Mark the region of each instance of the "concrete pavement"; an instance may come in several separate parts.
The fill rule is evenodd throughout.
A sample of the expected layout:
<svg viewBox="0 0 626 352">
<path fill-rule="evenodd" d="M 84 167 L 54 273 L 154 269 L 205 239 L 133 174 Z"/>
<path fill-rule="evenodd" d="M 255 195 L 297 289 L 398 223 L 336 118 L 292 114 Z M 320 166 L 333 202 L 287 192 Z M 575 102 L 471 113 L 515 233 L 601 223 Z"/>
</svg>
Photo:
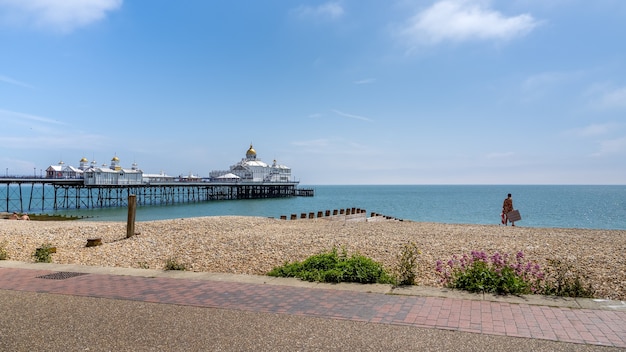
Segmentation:
<svg viewBox="0 0 626 352">
<path fill-rule="evenodd" d="M 388 285 L 326 284 L 304 282 L 299 280 L 259 276 L 185 272 L 0 261 L 0 308 L 4 312 L 0 321 L 0 350 L 44 350 L 45 343 L 23 333 L 32 329 L 49 344 L 61 344 L 65 350 L 340 350 L 347 348 L 365 350 L 470 350 L 470 345 L 481 351 L 492 345 L 498 350 L 505 346 L 507 350 L 626 350 L 626 303 L 617 301 L 530 296 L 525 297 L 480 295 L 437 288 L 420 287 L 394 288 Z M 62 328 L 69 325 L 79 334 Z M 49 323 L 37 316 L 48 316 Z M 138 315 L 149 314 L 141 319 L 134 318 Z M 110 330 L 118 330 L 112 338 Z"/>
</svg>

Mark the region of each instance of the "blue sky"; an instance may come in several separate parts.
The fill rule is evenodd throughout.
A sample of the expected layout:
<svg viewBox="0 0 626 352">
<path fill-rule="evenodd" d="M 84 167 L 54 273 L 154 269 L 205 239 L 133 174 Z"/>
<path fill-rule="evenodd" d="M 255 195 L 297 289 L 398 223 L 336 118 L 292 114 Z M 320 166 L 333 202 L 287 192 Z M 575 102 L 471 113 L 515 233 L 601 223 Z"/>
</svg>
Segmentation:
<svg viewBox="0 0 626 352">
<path fill-rule="evenodd" d="M 82 157 L 105 164 L 118 155 L 124 168 L 136 162 L 144 172 L 208 176 L 210 170 L 224 170 L 241 159 L 252 142 L 260 159 L 290 166 L 294 177 L 306 185 L 327 184 L 626 184 L 626 3 L 622 0 L 509 0 L 505 1 L 471 0 L 215 1 L 117 0 L 0 0 L 0 173 L 32 175 L 61 160 L 75 166 Z"/>
</svg>

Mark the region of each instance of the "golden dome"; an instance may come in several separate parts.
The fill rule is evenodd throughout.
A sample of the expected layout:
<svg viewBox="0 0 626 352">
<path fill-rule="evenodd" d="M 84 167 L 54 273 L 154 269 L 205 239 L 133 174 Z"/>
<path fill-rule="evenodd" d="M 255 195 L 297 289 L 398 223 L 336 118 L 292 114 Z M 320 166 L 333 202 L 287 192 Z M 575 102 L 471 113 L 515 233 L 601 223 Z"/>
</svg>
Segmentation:
<svg viewBox="0 0 626 352">
<path fill-rule="evenodd" d="M 116 156 L 114 156 L 111 161 L 113 161 L 118 162 L 119 160 L 120 159 Z"/>
<path fill-rule="evenodd" d="M 83 157 L 80 161 L 81 162 L 88 162 L 87 158 Z"/>
<path fill-rule="evenodd" d="M 253 148 L 252 144 L 251 143 L 250 147 L 246 153 L 246 156 L 256 156 L 256 152 Z"/>
</svg>

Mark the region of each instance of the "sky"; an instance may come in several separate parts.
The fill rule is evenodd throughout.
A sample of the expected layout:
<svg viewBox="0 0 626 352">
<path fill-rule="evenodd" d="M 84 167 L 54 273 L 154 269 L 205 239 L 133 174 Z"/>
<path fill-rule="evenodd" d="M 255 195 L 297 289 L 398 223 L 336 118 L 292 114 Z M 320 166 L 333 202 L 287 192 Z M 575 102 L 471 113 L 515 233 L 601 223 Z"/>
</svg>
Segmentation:
<svg viewBox="0 0 626 352">
<path fill-rule="evenodd" d="M 126 169 L 135 163 L 146 173 L 207 176 L 211 170 L 225 170 L 242 159 L 251 143 L 262 161 L 290 166 L 293 178 L 304 185 L 347 184 L 626 184 L 626 2 L 622 0 L 373 0 L 299 1 L 149 0 L 0 0 L 0 175 L 40 175 L 49 166 L 60 162 L 77 167 L 82 157 L 107 165 L 115 155 Z"/>
</svg>

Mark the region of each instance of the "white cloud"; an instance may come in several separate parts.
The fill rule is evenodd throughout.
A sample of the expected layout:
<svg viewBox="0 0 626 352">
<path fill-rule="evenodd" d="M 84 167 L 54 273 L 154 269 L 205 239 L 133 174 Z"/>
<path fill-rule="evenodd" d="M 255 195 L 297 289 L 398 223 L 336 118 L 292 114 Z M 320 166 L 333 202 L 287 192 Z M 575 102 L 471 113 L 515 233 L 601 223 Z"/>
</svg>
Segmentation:
<svg viewBox="0 0 626 352">
<path fill-rule="evenodd" d="M 104 18 L 108 12 L 118 9 L 122 4 L 122 0 L 0 0 L 0 9 L 3 13 L 0 18 L 3 23 L 19 26 L 33 26 L 39 28 L 51 29 L 57 31 L 65 33 L 70 32 L 76 28 L 88 25 Z"/>
<path fill-rule="evenodd" d="M 72 138 L 68 138 L 67 134 L 59 132 L 55 135 L 38 135 L 18 137 L 0 136 L 0 144 L 11 146 L 12 149 L 27 150 L 60 150 L 64 149 L 79 150 L 84 150 L 86 145 L 87 146 L 92 149 L 105 145 L 106 138 L 100 135 L 82 134 L 73 135 Z"/>
<path fill-rule="evenodd" d="M 359 80 L 354 82 L 354 84 L 361 85 L 366 84 L 370 84 L 375 82 L 377 80 L 373 78 L 367 78 L 365 79 Z"/>
<path fill-rule="evenodd" d="M 341 116 L 359 120 L 367 121 L 371 121 L 371 119 L 366 117 L 350 114 L 346 113 L 336 110 L 331 110 L 335 113 Z"/>
<path fill-rule="evenodd" d="M 13 79 L 9 77 L 0 75 L 0 82 L 3 82 L 27 88 L 33 88 L 32 86 L 26 83 Z"/>
<path fill-rule="evenodd" d="M 619 128 L 618 124 L 608 123 L 604 124 L 594 124 L 581 128 L 569 130 L 568 133 L 584 137 L 591 137 L 605 135 Z"/>
<path fill-rule="evenodd" d="M 626 153 L 626 137 L 616 138 L 617 139 L 605 140 L 600 142 L 600 150 L 596 153 L 592 156 L 603 156 L 624 153 Z"/>
<path fill-rule="evenodd" d="M 457 42 L 471 40 L 507 40 L 526 35 L 540 24 L 530 14 L 523 14 L 511 17 L 507 17 L 501 13 L 488 7 L 488 2 L 473 0 L 441 0 L 415 15 L 401 32 L 402 36 L 408 38 L 411 45 L 420 44 L 435 44 L 446 41 Z"/>
<path fill-rule="evenodd" d="M 525 101 L 532 101 L 541 99 L 545 99 L 552 95 L 561 94 L 570 90 L 582 79 L 589 73 L 581 70 L 579 71 L 565 71 L 543 72 L 527 77 L 521 84 L 521 98 Z"/>
<path fill-rule="evenodd" d="M 87 144 L 91 148 L 93 148 L 101 143 L 106 137 L 99 135 L 76 130 L 70 124 L 45 117 L 17 112 L 0 109 L 0 122 L 4 128 L 0 131 L 0 144 L 7 148 L 24 150 L 25 149 L 55 150 L 68 149 L 84 149 Z"/>
<path fill-rule="evenodd" d="M 303 5 L 292 11 L 298 16 L 303 17 L 321 18 L 328 19 L 337 19 L 343 16 L 344 12 L 343 7 L 339 3 L 335 2 L 330 2 L 323 4 L 316 7 Z"/>
<path fill-rule="evenodd" d="M 527 91 L 532 91 L 543 88 L 547 86 L 551 86 L 559 84 L 569 79 L 574 74 L 563 72 L 546 72 L 538 74 L 528 77 L 523 83 L 522 88 Z"/>
<path fill-rule="evenodd" d="M 4 120 L 7 122 L 19 120 L 25 120 L 43 123 L 49 124 L 66 125 L 65 123 L 59 121 L 44 117 L 11 111 L 0 109 L 0 120 Z"/>
<path fill-rule="evenodd" d="M 599 103 L 601 107 L 606 108 L 626 108 L 626 87 L 622 87 L 624 88 L 615 89 L 604 93 L 600 98 Z"/>
</svg>

